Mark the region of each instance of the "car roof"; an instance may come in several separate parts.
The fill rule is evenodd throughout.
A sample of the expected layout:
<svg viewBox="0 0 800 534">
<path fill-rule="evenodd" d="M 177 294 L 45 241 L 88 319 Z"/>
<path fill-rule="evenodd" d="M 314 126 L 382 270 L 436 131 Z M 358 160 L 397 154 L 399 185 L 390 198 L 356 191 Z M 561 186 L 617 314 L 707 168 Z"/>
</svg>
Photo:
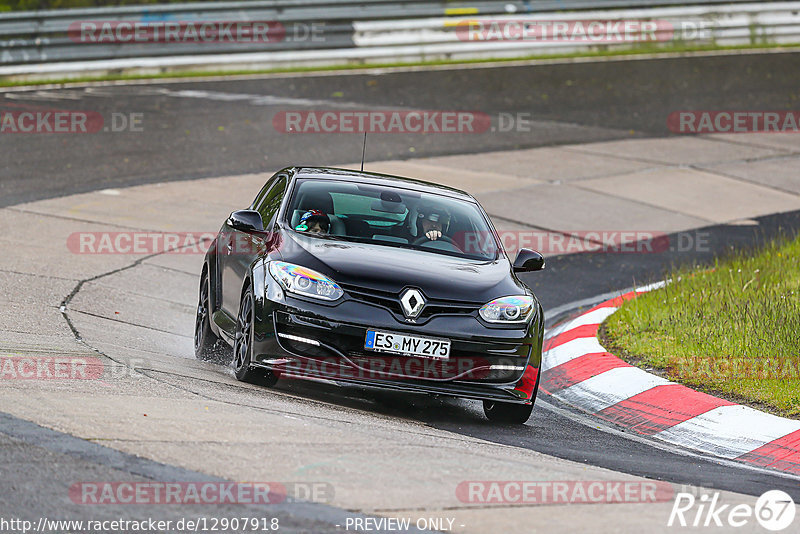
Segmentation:
<svg viewBox="0 0 800 534">
<path fill-rule="evenodd" d="M 421 180 L 391 175 L 347 169 L 328 167 L 298 167 L 296 177 L 303 179 L 310 178 L 324 180 L 340 180 L 375 185 L 391 186 L 447 196 L 475 202 L 474 198 L 467 192 L 454 188 Z"/>
</svg>

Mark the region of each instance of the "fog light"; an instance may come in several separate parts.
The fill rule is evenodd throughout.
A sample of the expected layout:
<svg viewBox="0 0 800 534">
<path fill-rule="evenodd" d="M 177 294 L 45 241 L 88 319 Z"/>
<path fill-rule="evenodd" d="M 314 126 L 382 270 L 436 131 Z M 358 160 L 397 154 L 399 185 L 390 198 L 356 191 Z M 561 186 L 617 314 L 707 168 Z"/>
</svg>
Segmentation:
<svg viewBox="0 0 800 534">
<path fill-rule="evenodd" d="M 316 340 L 288 334 L 282 333 L 278 333 L 278 336 L 284 338 L 291 340 L 316 346 L 320 346 L 320 343 Z"/>
</svg>

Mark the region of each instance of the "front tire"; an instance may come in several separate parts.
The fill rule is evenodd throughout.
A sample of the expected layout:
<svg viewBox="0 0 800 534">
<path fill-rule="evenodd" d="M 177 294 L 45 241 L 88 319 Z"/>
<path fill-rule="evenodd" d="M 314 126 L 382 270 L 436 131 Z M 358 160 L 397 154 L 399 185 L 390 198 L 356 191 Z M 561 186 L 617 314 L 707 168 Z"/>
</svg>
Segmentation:
<svg viewBox="0 0 800 534">
<path fill-rule="evenodd" d="M 201 278 L 194 336 L 194 348 L 196 359 L 207 361 L 214 360 L 214 349 L 217 343 L 218 338 L 211 329 L 210 320 L 208 271 L 204 269 Z"/>
<path fill-rule="evenodd" d="M 243 292 L 240 304 L 234 341 L 234 357 L 233 362 L 235 375 L 238 380 L 251 383 L 257 382 L 258 374 L 255 369 L 251 366 L 252 356 L 254 313 L 254 300 L 252 291 L 249 287 Z"/>
<path fill-rule="evenodd" d="M 523 424 L 528 420 L 532 412 L 533 404 L 521 404 L 484 400 L 483 405 L 485 415 L 490 421 L 498 423 Z"/>
</svg>

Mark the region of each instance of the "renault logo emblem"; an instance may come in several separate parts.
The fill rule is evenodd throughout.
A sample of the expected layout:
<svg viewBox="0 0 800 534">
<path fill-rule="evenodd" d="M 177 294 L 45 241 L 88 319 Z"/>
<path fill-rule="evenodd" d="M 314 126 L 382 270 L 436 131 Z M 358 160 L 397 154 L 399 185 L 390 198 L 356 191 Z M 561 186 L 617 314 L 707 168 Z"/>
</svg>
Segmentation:
<svg viewBox="0 0 800 534">
<path fill-rule="evenodd" d="M 426 302 L 424 297 L 420 291 L 412 288 L 404 291 L 401 295 L 400 300 L 403 312 L 406 318 L 411 319 L 415 318 L 420 314 L 424 307 Z"/>
</svg>

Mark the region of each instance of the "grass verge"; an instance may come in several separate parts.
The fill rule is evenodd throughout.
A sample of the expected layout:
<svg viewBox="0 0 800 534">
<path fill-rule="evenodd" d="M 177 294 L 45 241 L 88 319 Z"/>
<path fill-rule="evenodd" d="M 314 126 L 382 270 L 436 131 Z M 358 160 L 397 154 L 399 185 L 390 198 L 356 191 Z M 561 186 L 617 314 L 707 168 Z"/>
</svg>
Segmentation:
<svg viewBox="0 0 800 534">
<path fill-rule="evenodd" d="M 775 241 L 753 255 L 741 253 L 717 261 L 713 269 L 698 270 L 680 269 L 670 274 L 673 283 L 627 302 L 603 324 L 600 334 L 606 348 L 630 363 L 691 387 L 739 402 L 753 405 L 779 415 L 800 418 L 800 236 L 790 240 Z"/>
<path fill-rule="evenodd" d="M 706 45 L 702 46 L 690 46 L 678 44 L 671 46 L 643 46 L 625 50 L 607 50 L 546 55 L 534 55 L 512 58 L 485 58 L 450 60 L 438 60 L 411 62 L 369 63 L 323 66 L 306 66 L 265 69 L 216 71 L 212 70 L 182 71 L 171 71 L 153 74 L 127 74 L 123 72 L 105 75 L 29 80 L 13 80 L 14 75 L 0 78 L 0 87 L 12 87 L 63 84 L 80 84 L 92 82 L 124 81 L 237 76 L 314 72 L 359 70 L 389 68 L 429 67 L 453 65 L 499 64 L 523 61 L 606 58 L 659 54 L 686 54 L 707 52 L 777 50 L 791 51 L 800 49 L 800 43 L 780 45 L 761 43 L 760 44 L 729 46 Z"/>
</svg>

